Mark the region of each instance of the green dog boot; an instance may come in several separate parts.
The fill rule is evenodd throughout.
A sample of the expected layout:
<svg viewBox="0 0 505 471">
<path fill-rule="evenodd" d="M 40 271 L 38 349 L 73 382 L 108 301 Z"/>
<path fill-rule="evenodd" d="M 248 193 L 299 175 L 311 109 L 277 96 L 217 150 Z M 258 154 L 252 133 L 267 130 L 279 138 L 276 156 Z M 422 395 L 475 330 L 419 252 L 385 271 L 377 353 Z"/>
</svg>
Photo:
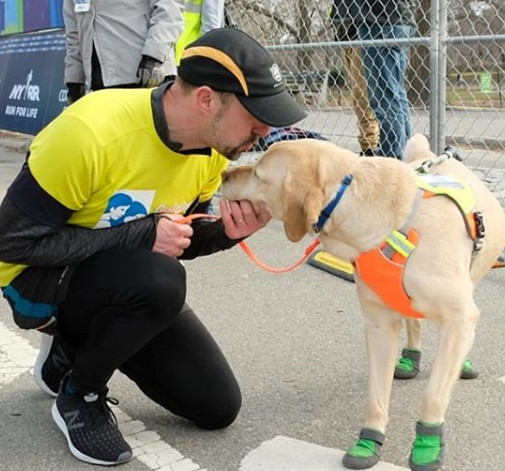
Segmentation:
<svg viewBox="0 0 505 471">
<path fill-rule="evenodd" d="M 366 469 L 372 467 L 380 460 L 381 452 L 381 448 L 385 439 L 385 435 L 375 430 L 363 428 L 360 433 L 360 438 L 353 447 L 349 448 L 343 458 L 342 463 L 346 468 L 355 469 Z"/>
<path fill-rule="evenodd" d="M 425 424 L 421 422 L 416 422 L 416 437 L 414 441 L 409 459 L 409 464 L 412 471 L 436 471 L 442 466 L 444 457 L 445 445 L 443 437 L 444 428 L 442 424 Z"/>
<path fill-rule="evenodd" d="M 462 379 L 474 379 L 478 377 L 479 375 L 479 371 L 474 367 L 473 363 L 470 359 L 466 359 L 463 364 L 460 375 L 461 380 Z"/>
<path fill-rule="evenodd" d="M 399 360 L 395 368 L 394 375 L 394 379 L 410 379 L 415 378 L 418 374 L 420 370 L 420 366 L 421 352 L 418 350 L 412 350 L 404 348 L 402 351 L 402 355 Z"/>
</svg>

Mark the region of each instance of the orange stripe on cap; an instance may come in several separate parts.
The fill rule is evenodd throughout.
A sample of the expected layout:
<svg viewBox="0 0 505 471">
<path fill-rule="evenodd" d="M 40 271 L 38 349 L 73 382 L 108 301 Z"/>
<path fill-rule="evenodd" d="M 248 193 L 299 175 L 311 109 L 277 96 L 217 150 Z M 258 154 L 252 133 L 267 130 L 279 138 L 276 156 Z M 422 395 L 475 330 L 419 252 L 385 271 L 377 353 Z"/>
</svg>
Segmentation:
<svg viewBox="0 0 505 471">
<path fill-rule="evenodd" d="M 243 73 L 237 64 L 225 53 L 212 47 L 204 46 L 197 47 L 195 46 L 185 50 L 182 55 L 181 59 L 198 56 L 205 57 L 216 61 L 234 75 L 239 82 L 246 96 L 249 96 L 248 86 Z"/>
</svg>

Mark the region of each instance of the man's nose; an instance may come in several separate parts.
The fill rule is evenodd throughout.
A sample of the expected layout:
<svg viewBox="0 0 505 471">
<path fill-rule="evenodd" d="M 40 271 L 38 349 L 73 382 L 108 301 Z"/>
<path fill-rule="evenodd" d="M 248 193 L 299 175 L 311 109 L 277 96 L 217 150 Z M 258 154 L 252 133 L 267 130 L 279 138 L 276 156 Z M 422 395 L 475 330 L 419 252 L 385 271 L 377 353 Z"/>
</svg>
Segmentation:
<svg viewBox="0 0 505 471">
<path fill-rule="evenodd" d="M 255 134 L 256 134 L 262 137 L 266 137 L 270 132 L 271 131 L 271 127 L 268 125 L 262 123 L 258 123 L 254 130 Z"/>
</svg>

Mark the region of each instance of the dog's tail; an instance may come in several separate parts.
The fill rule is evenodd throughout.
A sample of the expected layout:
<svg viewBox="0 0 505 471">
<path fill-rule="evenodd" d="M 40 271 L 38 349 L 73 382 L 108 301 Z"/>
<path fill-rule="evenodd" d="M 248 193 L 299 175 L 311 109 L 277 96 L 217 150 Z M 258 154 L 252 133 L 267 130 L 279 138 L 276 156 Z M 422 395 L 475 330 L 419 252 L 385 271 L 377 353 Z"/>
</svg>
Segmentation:
<svg viewBox="0 0 505 471">
<path fill-rule="evenodd" d="M 408 141 L 405 148 L 405 161 L 409 163 L 419 159 L 428 159 L 434 156 L 430 149 L 429 141 L 423 134 L 417 133 L 412 136 Z"/>
</svg>

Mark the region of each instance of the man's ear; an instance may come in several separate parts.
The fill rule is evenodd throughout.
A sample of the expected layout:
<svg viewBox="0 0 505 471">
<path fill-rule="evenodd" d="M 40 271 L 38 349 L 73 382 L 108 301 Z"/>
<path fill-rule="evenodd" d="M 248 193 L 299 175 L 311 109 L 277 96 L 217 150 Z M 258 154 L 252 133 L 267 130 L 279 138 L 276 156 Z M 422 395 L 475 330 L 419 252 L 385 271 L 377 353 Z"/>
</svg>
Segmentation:
<svg viewBox="0 0 505 471">
<path fill-rule="evenodd" d="M 195 92 L 196 96 L 196 105 L 204 114 L 208 114 L 212 112 L 213 107 L 215 107 L 217 102 L 219 104 L 219 99 L 216 92 L 207 86 L 202 86 L 197 88 Z"/>
<path fill-rule="evenodd" d="M 303 238 L 313 224 L 317 222 L 323 203 L 323 194 L 320 188 L 313 188 L 309 189 L 305 188 L 301 181 L 295 184 L 293 180 L 288 177 L 285 181 L 282 194 L 284 213 L 283 219 L 285 232 L 288 239 L 293 242 L 297 242 Z"/>
</svg>

